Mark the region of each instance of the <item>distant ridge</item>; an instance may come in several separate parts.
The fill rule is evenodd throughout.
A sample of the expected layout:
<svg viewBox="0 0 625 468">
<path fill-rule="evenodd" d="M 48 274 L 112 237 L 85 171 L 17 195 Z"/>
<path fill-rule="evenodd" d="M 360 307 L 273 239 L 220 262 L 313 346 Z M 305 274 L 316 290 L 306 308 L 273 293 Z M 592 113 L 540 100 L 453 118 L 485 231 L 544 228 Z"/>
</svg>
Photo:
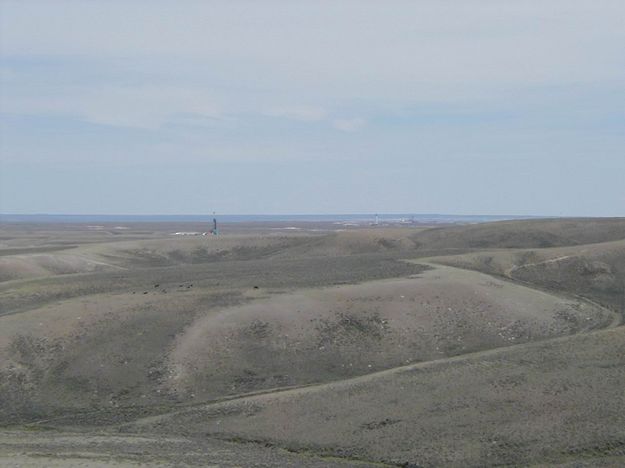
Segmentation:
<svg viewBox="0 0 625 468">
<path fill-rule="evenodd" d="M 74 223 L 141 222 L 211 222 L 213 214 L 199 215 L 123 215 L 112 214 L 108 215 L 85 214 L 0 214 L 0 222 L 7 223 Z M 221 223 L 255 222 L 336 222 L 357 221 L 361 222 L 374 221 L 376 214 L 274 214 L 251 215 L 227 214 L 217 215 Z M 540 216 L 494 215 L 464 215 L 442 214 L 415 214 L 409 213 L 389 214 L 380 213 L 376 215 L 383 222 L 413 221 L 423 223 L 472 223 L 521 219 L 532 219 L 545 218 Z"/>
</svg>

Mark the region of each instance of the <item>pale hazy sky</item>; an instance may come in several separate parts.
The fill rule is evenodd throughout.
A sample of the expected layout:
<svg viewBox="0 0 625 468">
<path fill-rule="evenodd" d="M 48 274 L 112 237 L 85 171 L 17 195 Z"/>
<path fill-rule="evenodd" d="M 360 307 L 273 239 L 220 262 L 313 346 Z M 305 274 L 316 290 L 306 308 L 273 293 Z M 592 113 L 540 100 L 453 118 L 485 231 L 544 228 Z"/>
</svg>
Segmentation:
<svg viewBox="0 0 625 468">
<path fill-rule="evenodd" d="M 613 0 L 225 1 L 58 1 L 0 0 L 0 213 L 101 213 L 132 214 L 413 212 L 418 213 L 574 215 L 625 215 L 625 0 Z"/>
</svg>

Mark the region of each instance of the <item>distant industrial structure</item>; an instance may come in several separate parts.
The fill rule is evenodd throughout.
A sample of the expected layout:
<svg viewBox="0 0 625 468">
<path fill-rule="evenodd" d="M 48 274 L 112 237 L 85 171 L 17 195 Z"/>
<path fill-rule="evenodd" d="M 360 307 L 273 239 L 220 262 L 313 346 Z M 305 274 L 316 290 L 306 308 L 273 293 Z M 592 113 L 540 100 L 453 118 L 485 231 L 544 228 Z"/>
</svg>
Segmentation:
<svg viewBox="0 0 625 468">
<path fill-rule="evenodd" d="M 218 225 L 215 213 L 213 213 L 212 228 L 205 232 L 189 231 L 185 231 L 172 233 L 172 235 L 181 236 L 203 236 L 212 235 L 216 236 L 219 234 Z"/>
<path fill-rule="evenodd" d="M 210 235 L 218 235 L 219 231 L 218 230 L 217 220 L 215 214 L 215 212 L 213 212 L 212 229 L 211 229 L 207 232 L 202 233 L 203 236 Z"/>
<path fill-rule="evenodd" d="M 217 221 L 216 217 L 213 217 L 213 227 L 209 232 L 203 233 L 203 235 L 207 235 L 210 234 L 214 235 L 218 235 L 218 228 Z"/>
</svg>

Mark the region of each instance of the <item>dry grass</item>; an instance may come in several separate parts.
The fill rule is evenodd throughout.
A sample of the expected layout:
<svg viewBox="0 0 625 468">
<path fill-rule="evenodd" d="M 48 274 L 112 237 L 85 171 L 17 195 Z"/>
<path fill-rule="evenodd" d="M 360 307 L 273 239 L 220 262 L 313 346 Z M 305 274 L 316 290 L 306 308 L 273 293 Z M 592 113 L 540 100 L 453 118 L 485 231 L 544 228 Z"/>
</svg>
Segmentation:
<svg viewBox="0 0 625 468">
<path fill-rule="evenodd" d="M 216 437 L 261 440 L 298 450 L 306 449 L 320 453 L 355 457 L 399 465 L 412 462 L 416 466 L 483 466 L 552 464 L 609 457 L 615 459 L 616 466 L 625 461 L 625 416 L 622 390 L 625 382 L 625 334 L 622 328 L 564 338 L 415 365 L 345 381 L 197 407 L 162 416 L 147 418 L 125 428 L 130 431 L 193 434 L 203 433 Z"/>
<path fill-rule="evenodd" d="M 327 233 L 322 226 L 286 233 L 277 226 L 241 226 L 219 237 L 171 237 L 171 231 L 201 230 L 201 226 L 136 225 L 118 232 L 111 226 L 93 231 L 81 226 L 0 226 L 0 423 L 22 428 L 93 431 L 110 435 L 89 435 L 1 433 L 0 464 L 19 453 L 21 464 L 79 463 L 79 456 L 88 464 L 204 464 L 211 453 L 217 463 L 251 466 L 344 466 L 356 459 L 396 466 L 480 466 L 502 464 L 617 464 L 625 462 L 623 328 L 619 325 L 625 275 L 625 220 L 619 219 L 521 221 L 428 229 L 380 228 Z M 182 438 L 174 443 L 168 438 L 174 433 Z"/>
</svg>

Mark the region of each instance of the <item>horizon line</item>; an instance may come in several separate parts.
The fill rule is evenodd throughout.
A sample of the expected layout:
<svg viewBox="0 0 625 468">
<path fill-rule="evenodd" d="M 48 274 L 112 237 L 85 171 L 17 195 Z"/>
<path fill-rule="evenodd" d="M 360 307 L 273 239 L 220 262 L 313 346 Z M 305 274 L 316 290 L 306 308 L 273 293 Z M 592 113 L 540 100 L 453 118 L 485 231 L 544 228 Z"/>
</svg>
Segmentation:
<svg viewBox="0 0 625 468">
<path fill-rule="evenodd" d="M 0 216 L 122 216 L 126 217 L 131 216 L 141 217 L 156 216 L 176 216 L 180 217 L 187 216 L 191 217 L 200 216 L 359 216 L 392 215 L 397 216 L 401 215 L 420 216 L 478 216 L 499 217 L 503 216 L 520 217 L 609 217 L 607 216 L 565 215 L 548 215 L 500 213 L 495 214 L 481 213 L 474 213 L 468 214 L 464 213 L 442 212 L 407 212 L 409 211 L 397 212 L 372 211 L 368 212 L 323 212 L 301 213 L 286 213 L 282 212 L 272 213 L 221 213 L 217 212 L 201 213 L 68 213 L 56 212 L 52 213 L 40 212 L 31 213 L 15 212 L 0 212 Z"/>
</svg>

